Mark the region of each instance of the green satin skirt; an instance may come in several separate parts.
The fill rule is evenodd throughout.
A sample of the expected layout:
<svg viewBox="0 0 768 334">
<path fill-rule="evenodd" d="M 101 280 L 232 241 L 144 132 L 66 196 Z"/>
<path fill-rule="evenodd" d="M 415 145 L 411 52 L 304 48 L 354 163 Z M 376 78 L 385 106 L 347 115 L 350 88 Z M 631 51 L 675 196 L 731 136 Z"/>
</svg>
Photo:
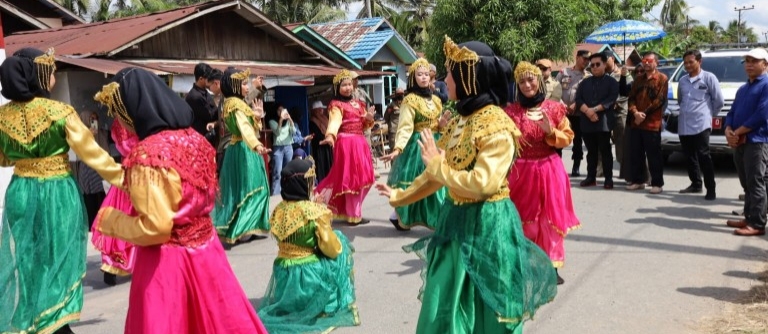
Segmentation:
<svg viewBox="0 0 768 334">
<path fill-rule="evenodd" d="M 420 148 L 418 144 L 421 134 L 418 132 L 414 132 L 402 152 L 394 161 L 392 165 L 387 183 L 390 187 L 395 188 L 404 189 L 411 185 L 411 184 L 416 177 L 423 173 L 426 168 L 422 160 Z M 440 190 L 425 198 L 412 204 L 395 208 L 398 215 L 400 226 L 406 229 L 409 229 L 414 226 L 424 226 L 435 230 L 439 217 L 439 212 L 445 200 L 446 194 L 445 188 L 441 188 Z M 434 138 L 436 142 L 440 137 L 440 133 L 435 133 Z"/>
<path fill-rule="evenodd" d="M 240 141 L 227 147 L 225 153 L 219 180 L 220 196 L 217 200 L 212 215 L 214 224 L 222 241 L 231 244 L 236 243 L 239 238 L 249 235 L 260 233 L 269 233 L 269 187 L 263 158 L 257 153 L 250 150 L 244 142 Z"/>
<path fill-rule="evenodd" d="M 272 276 L 266 292 L 258 310 L 259 317 L 269 333 L 276 334 L 311 333 L 326 333 L 337 327 L 356 326 L 360 324 L 355 298 L 355 291 L 353 273 L 353 248 L 347 238 L 340 231 L 334 231 L 342 245 L 342 253 L 333 260 L 322 255 L 314 255 L 299 259 L 287 259 L 277 258 L 274 263 Z"/>
<path fill-rule="evenodd" d="M 421 275 L 425 283 L 420 292 L 422 304 L 416 334 L 470 333 L 522 333 L 523 322 L 532 318 L 538 308 L 554 299 L 556 292 L 556 274 L 547 255 L 524 236 L 517 211 L 509 199 L 473 204 L 454 205 L 450 199 L 446 199 L 446 203 L 440 213 L 440 220 L 434 234 L 403 248 L 408 252 L 414 252 L 426 263 Z"/>
<path fill-rule="evenodd" d="M 65 325 L 79 320 L 83 302 L 82 282 L 86 269 L 87 230 L 85 206 L 75 181 L 70 175 L 45 179 L 27 178 L 13 176 L 5 196 L 5 206 L 0 231 L 0 333 L 27 333 L 52 332 Z"/>
</svg>

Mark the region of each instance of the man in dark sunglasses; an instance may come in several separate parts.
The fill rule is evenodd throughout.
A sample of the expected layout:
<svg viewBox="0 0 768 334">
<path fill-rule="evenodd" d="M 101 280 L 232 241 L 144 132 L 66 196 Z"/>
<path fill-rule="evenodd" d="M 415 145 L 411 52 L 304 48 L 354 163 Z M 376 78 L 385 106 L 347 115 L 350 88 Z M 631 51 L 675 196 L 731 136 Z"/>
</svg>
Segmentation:
<svg viewBox="0 0 768 334">
<path fill-rule="evenodd" d="M 613 167 L 613 156 L 610 138 L 611 130 L 609 126 L 607 112 L 613 112 L 614 106 L 618 97 L 619 91 L 618 82 L 613 78 L 605 73 L 607 58 L 602 52 L 590 56 L 590 65 L 592 69 L 592 76 L 582 80 L 577 90 L 575 99 L 576 109 L 581 113 L 580 126 L 587 149 L 587 177 L 579 184 L 583 187 L 596 186 L 598 151 L 602 162 L 605 180 L 603 185 L 605 189 L 613 189 L 612 171 Z"/>
</svg>

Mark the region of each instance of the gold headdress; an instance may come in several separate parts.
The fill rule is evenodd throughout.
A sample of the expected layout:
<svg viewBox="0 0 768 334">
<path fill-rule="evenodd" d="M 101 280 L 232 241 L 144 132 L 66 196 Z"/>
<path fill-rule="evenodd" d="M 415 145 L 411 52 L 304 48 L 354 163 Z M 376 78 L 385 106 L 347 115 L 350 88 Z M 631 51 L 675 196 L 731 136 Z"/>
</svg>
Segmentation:
<svg viewBox="0 0 768 334">
<path fill-rule="evenodd" d="M 451 70 L 458 64 L 462 64 L 467 65 L 468 73 L 464 73 L 463 69 L 459 65 L 460 75 L 459 80 L 466 93 L 470 95 L 478 93 L 476 84 L 477 74 L 475 69 L 475 65 L 480 62 L 480 58 L 477 53 L 465 47 L 460 47 L 455 43 L 446 34 L 444 45 L 444 53 L 446 57 L 446 66 Z"/>
<path fill-rule="evenodd" d="M 33 61 L 37 70 L 38 83 L 40 84 L 40 87 L 48 91 L 51 89 L 50 84 L 50 77 L 56 69 L 54 52 L 54 48 L 49 48 L 47 52 L 44 54 L 33 59 Z"/>
<path fill-rule="evenodd" d="M 119 88 L 119 84 L 115 81 L 103 86 L 103 88 L 94 96 L 94 100 L 104 105 L 108 108 L 108 114 L 111 118 L 116 116 L 123 120 L 128 126 L 133 127 L 133 121 L 129 116 L 126 108 L 122 100 Z"/>
<path fill-rule="evenodd" d="M 408 87 L 417 87 L 418 85 L 415 80 L 415 74 L 417 70 L 422 69 L 426 69 L 428 72 L 430 68 L 430 63 L 426 59 L 422 58 L 418 58 L 409 68 L 407 74 L 408 72 Z"/>
<path fill-rule="evenodd" d="M 538 77 L 542 76 L 542 71 L 536 66 L 526 61 L 522 61 L 518 63 L 514 73 L 515 82 L 519 83 L 523 79 L 530 77 Z"/>
<path fill-rule="evenodd" d="M 342 69 L 333 79 L 333 84 L 334 86 L 338 85 L 343 81 L 348 79 L 351 80 L 352 78 L 352 73 L 346 69 Z"/>
<path fill-rule="evenodd" d="M 527 61 L 520 61 L 514 71 L 514 77 L 515 81 L 518 85 L 516 94 L 522 94 L 519 85 L 522 81 L 528 78 L 535 78 L 538 83 L 538 92 L 541 93 L 546 94 L 546 87 L 543 78 L 541 69 Z"/>
<path fill-rule="evenodd" d="M 250 69 L 245 69 L 245 70 L 234 73 L 230 75 L 230 82 L 233 90 L 236 95 L 242 95 L 242 82 L 247 81 L 250 76 Z"/>
</svg>

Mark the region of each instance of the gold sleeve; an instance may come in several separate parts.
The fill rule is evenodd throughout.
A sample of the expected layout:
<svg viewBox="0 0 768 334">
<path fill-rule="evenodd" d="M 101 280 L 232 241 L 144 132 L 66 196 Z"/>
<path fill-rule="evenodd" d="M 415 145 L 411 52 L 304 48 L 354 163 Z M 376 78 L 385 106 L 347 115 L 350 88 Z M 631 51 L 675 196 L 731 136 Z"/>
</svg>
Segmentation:
<svg viewBox="0 0 768 334">
<path fill-rule="evenodd" d="M 391 206 L 398 207 L 408 205 L 416 202 L 436 192 L 444 186 L 441 183 L 431 180 L 423 173 L 414 179 L 410 186 L 405 189 L 393 189 L 390 195 L 389 201 Z"/>
<path fill-rule="evenodd" d="M 103 149 L 99 146 L 90 130 L 84 125 L 79 117 L 75 112 L 67 116 L 65 126 L 67 136 L 66 139 L 67 143 L 81 160 L 95 171 L 105 180 L 114 186 L 122 187 L 123 179 L 124 174 L 121 165 L 116 163 L 114 159 Z"/>
<path fill-rule="evenodd" d="M 425 174 L 432 180 L 443 184 L 459 196 L 482 201 L 497 193 L 506 178 L 513 159 L 514 145 L 514 139 L 510 133 L 497 133 L 477 139 L 476 145 L 478 150 L 474 167 L 470 171 L 463 170 L 459 171 L 452 168 L 447 164 L 443 156 L 438 156 L 432 159 L 426 167 Z"/>
<path fill-rule="evenodd" d="M 259 141 L 253 125 L 248 121 L 248 117 L 240 110 L 235 110 L 234 112 L 236 120 L 236 124 L 246 145 L 252 150 L 256 150 L 260 146 L 262 146 L 261 142 Z"/>
<path fill-rule="evenodd" d="M 337 138 L 338 131 L 341 125 L 343 116 L 341 111 L 338 107 L 334 107 L 329 109 L 329 121 L 325 135 L 331 135 L 335 138 Z"/>
<path fill-rule="evenodd" d="M 570 145 L 573 140 L 574 136 L 574 132 L 570 127 L 570 123 L 567 117 L 563 117 L 562 121 L 557 126 L 550 135 L 546 136 L 545 140 L 548 145 L 558 149 L 566 147 Z"/>
<path fill-rule="evenodd" d="M 395 143 L 395 147 L 392 149 L 398 149 L 402 153 L 410 138 L 413 133 L 414 128 L 415 110 L 410 106 L 405 103 L 401 104 L 397 130 Z"/>
<path fill-rule="evenodd" d="M 316 227 L 315 233 L 318 239 L 318 247 L 323 254 L 331 259 L 335 259 L 342 251 L 342 246 L 337 236 L 333 231 L 331 227 L 332 214 L 329 212 L 320 217 L 315 221 Z"/>
<path fill-rule="evenodd" d="M 166 243 L 170 238 L 174 218 L 178 210 L 178 204 L 181 200 L 182 194 L 180 177 L 174 169 L 159 169 L 142 166 L 137 166 L 130 169 L 130 182 L 128 190 L 133 205 L 139 216 L 130 216 L 114 208 L 104 208 L 100 210 L 95 223 L 99 231 L 106 235 L 116 237 L 141 246 L 148 246 Z"/>
</svg>

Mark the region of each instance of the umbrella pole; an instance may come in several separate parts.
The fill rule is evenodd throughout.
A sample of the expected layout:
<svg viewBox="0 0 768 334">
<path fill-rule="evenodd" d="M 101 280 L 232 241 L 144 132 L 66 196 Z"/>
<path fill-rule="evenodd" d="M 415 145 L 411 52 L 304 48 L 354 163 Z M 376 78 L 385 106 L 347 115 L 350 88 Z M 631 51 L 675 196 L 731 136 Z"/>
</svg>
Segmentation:
<svg viewBox="0 0 768 334">
<path fill-rule="evenodd" d="M 627 55 L 626 52 L 626 32 L 624 32 L 623 35 L 623 47 L 624 51 L 623 52 L 624 56 L 624 60 L 623 61 L 625 66 L 626 64 Z"/>
</svg>

